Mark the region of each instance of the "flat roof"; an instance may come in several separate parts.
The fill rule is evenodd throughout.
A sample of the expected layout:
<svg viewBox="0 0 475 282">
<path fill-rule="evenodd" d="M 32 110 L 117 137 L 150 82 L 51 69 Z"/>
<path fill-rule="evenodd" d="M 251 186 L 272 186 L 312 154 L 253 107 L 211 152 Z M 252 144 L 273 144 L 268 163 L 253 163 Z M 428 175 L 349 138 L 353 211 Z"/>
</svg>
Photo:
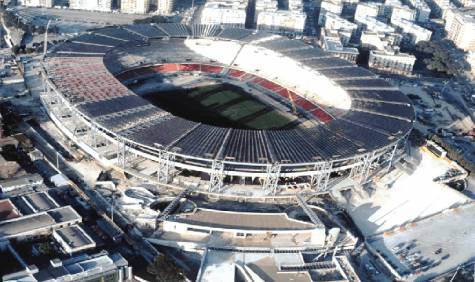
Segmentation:
<svg viewBox="0 0 475 282">
<path fill-rule="evenodd" d="M 19 211 L 16 208 L 11 201 L 12 200 L 6 199 L 2 200 L 0 200 L 0 221 L 7 220 L 19 217 L 20 215 Z"/>
<path fill-rule="evenodd" d="M 47 212 L 50 216 L 54 218 L 54 220 L 58 223 L 70 221 L 80 219 L 78 220 L 82 219 L 80 215 L 70 206 L 63 206 L 65 207 L 61 207 L 54 209 L 50 210 Z"/>
<path fill-rule="evenodd" d="M 127 261 L 118 253 L 110 255 L 106 252 L 103 252 L 93 255 L 84 254 L 66 259 L 62 261 L 61 265 L 55 266 L 50 265 L 50 266 L 32 275 L 39 281 L 51 280 L 49 281 L 62 280 L 68 280 L 68 277 L 74 276 L 78 280 L 89 278 L 89 279 L 98 278 L 94 275 L 100 275 L 111 271 L 115 271 L 119 268 L 128 265 Z"/>
<path fill-rule="evenodd" d="M 0 238 L 13 238 L 24 235 L 31 232 L 39 232 L 43 231 L 42 229 L 54 228 L 57 224 L 67 222 L 76 221 L 80 221 L 81 217 L 77 213 L 71 206 L 64 206 L 52 210 L 24 216 L 0 222 Z"/>
<path fill-rule="evenodd" d="M 56 224 L 56 221 L 50 216 L 46 213 L 41 213 L 39 214 L 29 215 L 11 220 L 0 222 L 0 238 L 5 237 L 13 237 L 20 236 L 24 233 L 33 231 L 48 227 Z"/>
<path fill-rule="evenodd" d="M 36 193 L 28 194 L 23 196 L 28 203 L 29 204 L 37 211 L 44 211 L 56 208 L 58 207 L 58 204 L 45 192 L 38 192 Z"/>
<path fill-rule="evenodd" d="M 456 208 L 449 209 L 441 213 L 402 228 L 371 238 L 368 242 L 377 250 L 379 250 L 386 255 L 387 259 L 397 266 L 399 272 L 408 271 L 412 273 L 417 272 L 422 270 L 422 273 L 427 279 L 454 269 L 458 266 L 475 258 L 475 221 L 472 219 L 475 212 L 475 205 L 473 202 Z M 417 260 L 421 264 L 417 267 Z M 440 248 L 440 253 L 435 252 Z"/>
<path fill-rule="evenodd" d="M 202 259 L 201 266 L 197 280 L 202 281 L 217 281 L 225 277 L 234 277 L 243 270 L 253 273 L 264 281 L 311 281 L 309 273 L 305 270 L 301 271 L 281 271 L 279 265 L 300 265 L 304 264 L 302 254 L 298 252 L 294 253 L 265 253 L 243 252 L 237 252 L 208 249 Z"/>
<path fill-rule="evenodd" d="M 67 244 L 69 248 L 74 249 L 82 248 L 91 245 L 95 245 L 95 243 L 80 226 L 76 225 L 70 226 L 55 230 L 55 233 Z M 59 242 L 62 243 L 64 242 Z"/>
<path fill-rule="evenodd" d="M 43 178 L 38 174 L 34 173 L 36 174 L 30 174 L 11 178 L 3 180 L 0 181 L 0 188 L 5 189 L 3 188 L 7 188 L 20 187 L 30 185 L 35 185 L 43 182 Z"/>
<path fill-rule="evenodd" d="M 192 225 L 199 225 L 209 227 L 229 229 L 260 230 L 310 230 L 317 227 L 313 224 L 289 218 L 286 213 L 262 213 L 240 212 L 227 211 L 204 209 L 197 209 L 195 212 L 186 214 L 181 214 L 169 217 L 169 220 Z"/>
<path fill-rule="evenodd" d="M 308 271 L 284 272 L 280 270 L 277 266 L 275 260 L 269 256 L 248 264 L 246 265 L 256 274 L 265 281 L 288 281 L 303 282 L 312 281 L 312 280 Z"/>
</svg>

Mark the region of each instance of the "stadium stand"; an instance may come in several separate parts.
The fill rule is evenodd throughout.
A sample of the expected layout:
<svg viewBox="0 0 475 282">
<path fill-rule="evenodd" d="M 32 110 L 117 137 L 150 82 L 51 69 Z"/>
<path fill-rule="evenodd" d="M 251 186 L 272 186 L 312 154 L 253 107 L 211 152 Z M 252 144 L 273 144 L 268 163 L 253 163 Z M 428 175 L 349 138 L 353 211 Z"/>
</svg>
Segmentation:
<svg viewBox="0 0 475 282">
<path fill-rule="evenodd" d="M 219 39 L 220 38 L 234 40 L 240 40 L 252 34 L 252 30 L 237 28 L 224 28 L 221 33 L 218 34 Z"/>
<path fill-rule="evenodd" d="M 353 109 L 368 112 L 377 113 L 383 115 L 391 116 L 402 119 L 411 120 L 414 118 L 414 112 L 410 106 L 411 105 L 392 104 L 390 103 L 378 102 L 362 101 L 355 100 L 353 103 Z"/>
<path fill-rule="evenodd" d="M 59 92 L 83 115 L 115 134 L 140 146 L 152 147 L 178 152 L 182 158 L 191 157 L 203 167 L 208 160 L 222 160 L 229 163 L 233 169 L 237 163 L 251 164 L 246 171 L 255 170 L 255 164 L 307 164 L 324 160 L 334 160 L 353 157 L 357 155 L 390 146 L 408 134 L 413 125 L 414 113 L 410 100 L 389 83 L 376 77 L 370 72 L 343 60 L 329 55 L 320 49 L 308 46 L 302 42 L 266 33 L 237 28 L 208 25 L 190 25 L 165 23 L 132 25 L 97 29 L 56 46 L 48 55 L 44 65 L 48 78 Z M 308 122 L 290 128 L 258 130 L 219 127 L 189 120 L 176 116 L 154 105 L 132 92 L 126 87 L 130 82 L 163 74 L 169 77 L 179 76 L 178 72 L 194 72 L 207 73 L 211 77 L 231 81 L 237 85 L 241 83 L 269 96 L 273 102 L 280 103 L 292 113 L 295 107 L 300 117 L 304 116 Z M 220 50 L 219 58 L 213 57 L 215 51 Z M 222 50 L 222 46 L 230 46 L 229 50 Z M 224 42 L 229 45 L 218 45 Z M 269 49 L 275 52 L 265 52 Z"/>
<path fill-rule="evenodd" d="M 144 40 L 143 36 L 130 32 L 125 29 L 118 27 L 105 27 L 107 28 L 102 28 L 96 31 L 96 33 L 102 35 L 121 40 L 126 41 L 142 41 Z"/>
<path fill-rule="evenodd" d="M 346 113 L 343 119 L 361 124 L 367 125 L 373 128 L 384 131 L 392 135 L 398 135 L 408 130 L 412 126 L 412 122 L 409 122 L 405 120 L 396 119 L 392 117 L 379 115 L 374 113 L 351 111 Z"/>
<path fill-rule="evenodd" d="M 339 80 L 360 79 L 367 78 L 374 78 L 375 76 L 374 74 L 369 71 L 359 67 L 354 66 L 356 67 L 343 68 L 333 69 L 325 69 L 319 70 L 320 73 L 327 77 L 336 81 Z"/>
<path fill-rule="evenodd" d="M 343 120 L 339 119 L 327 124 L 328 128 L 333 132 L 340 134 L 347 137 L 355 143 L 369 151 L 377 148 L 388 143 L 388 136 L 373 130 L 364 127 L 349 123 Z"/>
<path fill-rule="evenodd" d="M 215 158 L 227 134 L 231 129 L 210 126 L 201 123 L 198 127 L 183 138 L 179 140 L 174 146 L 180 148 L 181 153 L 187 154 L 199 157 L 211 158 Z"/>
<path fill-rule="evenodd" d="M 124 111 L 131 108 L 139 107 L 148 105 L 147 101 L 134 94 L 128 95 L 115 98 L 97 102 L 90 102 L 82 104 L 78 107 L 80 111 L 86 113 L 89 117 L 93 118 L 117 112 Z"/>
<path fill-rule="evenodd" d="M 404 95 L 400 95 L 400 92 L 396 90 L 373 90 L 367 89 L 369 90 L 346 90 L 353 99 L 358 100 L 383 101 L 389 103 L 399 103 L 403 104 L 410 105 L 409 99 Z"/>
<path fill-rule="evenodd" d="M 190 34 L 189 30 L 186 25 L 182 24 L 174 23 L 163 23 L 163 24 L 156 25 L 169 36 L 171 37 L 178 38 L 185 38 L 189 36 L 190 36 Z"/>
<path fill-rule="evenodd" d="M 258 41 L 263 39 L 266 38 L 275 36 L 269 33 L 263 32 L 253 32 L 247 36 L 240 39 L 242 41 L 248 43 L 250 43 L 254 41 Z"/>
<path fill-rule="evenodd" d="M 152 147 L 159 145 L 166 147 L 179 139 L 185 133 L 197 126 L 197 123 L 177 117 L 169 116 L 159 116 L 157 119 L 135 126 L 119 133 L 121 135 L 127 137 L 136 142 L 142 143 Z"/>
<path fill-rule="evenodd" d="M 224 147 L 223 156 L 217 156 L 227 160 L 240 162 L 259 163 L 267 163 L 272 161 L 267 145 L 262 135 L 262 131 L 250 130 L 232 129 L 226 143 L 225 142 Z"/>
<path fill-rule="evenodd" d="M 282 51 L 282 53 L 293 59 L 298 61 L 309 60 L 314 58 L 327 57 L 331 57 L 321 49 L 319 48 L 315 48 L 308 46 L 308 47 L 300 49 L 284 51 Z"/>
<path fill-rule="evenodd" d="M 191 25 L 191 35 L 196 38 L 207 37 L 214 37 L 221 32 L 221 28 L 219 26 L 215 25 L 214 25 L 213 25 L 193 24 L 195 25 Z"/>
<path fill-rule="evenodd" d="M 102 45 L 106 47 L 115 47 L 125 42 L 123 42 L 123 41 L 108 37 L 97 34 L 83 34 L 78 37 L 74 38 L 71 42 L 76 43 L 80 43 L 98 45 Z"/>
<path fill-rule="evenodd" d="M 347 89 L 375 89 L 388 90 L 395 89 L 395 87 L 389 83 L 381 79 L 373 78 L 375 79 L 355 79 L 339 80 L 338 83 L 340 85 L 344 88 Z"/>
<path fill-rule="evenodd" d="M 306 65 L 315 70 L 330 69 L 342 68 L 347 67 L 353 67 L 354 65 L 349 62 L 345 60 L 333 57 L 318 57 L 320 58 L 315 58 L 308 60 L 303 61 L 302 63 Z"/>
<path fill-rule="evenodd" d="M 275 153 L 277 161 L 285 163 L 294 163 L 305 162 L 309 161 L 309 155 L 311 160 L 316 161 L 322 159 L 322 154 L 310 143 L 299 135 L 293 130 L 271 130 L 265 132 L 272 147 Z"/>
<path fill-rule="evenodd" d="M 278 38 L 258 43 L 258 45 L 267 48 L 271 50 L 280 51 L 278 52 L 285 51 L 299 49 L 305 48 L 307 45 L 301 41 L 297 41 L 289 40 L 285 38 Z"/>
<path fill-rule="evenodd" d="M 227 39 L 232 40 L 240 40 L 245 37 L 249 36 L 252 32 L 252 30 L 240 28 L 227 27 L 229 28 L 224 28 L 218 35 L 219 38 Z"/>
<path fill-rule="evenodd" d="M 152 24 L 135 24 L 131 25 L 123 26 L 125 27 L 123 28 L 133 33 L 139 34 L 140 35 L 149 39 L 152 38 L 160 38 L 168 36 L 167 34 Z"/>
<path fill-rule="evenodd" d="M 86 44 L 77 42 L 65 42 L 59 46 L 55 47 L 55 53 L 61 55 L 66 54 L 70 54 L 75 56 L 78 55 L 102 57 L 109 50 L 113 48 L 105 46 Z"/>
<path fill-rule="evenodd" d="M 130 108 L 121 112 L 117 112 L 97 118 L 96 121 L 106 128 L 108 128 L 116 132 L 126 130 L 160 116 L 162 116 L 167 113 L 154 106 L 150 105 L 140 107 Z"/>
<path fill-rule="evenodd" d="M 353 155 L 361 149 L 361 146 L 355 144 L 346 137 L 331 131 L 327 127 L 323 126 L 314 126 L 307 129 L 302 129 L 305 133 L 303 138 L 308 138 L 323 152 L 327 159 L 334 158 L 344 157 L 348 157 Z"/>
</svg>

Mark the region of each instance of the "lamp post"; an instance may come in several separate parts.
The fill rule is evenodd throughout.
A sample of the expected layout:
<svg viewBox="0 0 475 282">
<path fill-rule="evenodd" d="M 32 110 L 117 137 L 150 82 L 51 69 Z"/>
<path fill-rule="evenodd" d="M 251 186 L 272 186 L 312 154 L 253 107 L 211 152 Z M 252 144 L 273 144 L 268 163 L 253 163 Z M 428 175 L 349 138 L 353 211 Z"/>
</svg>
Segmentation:
<svg viewBox="0 0 475 282">
<path fill-rule="evenodd" d="M 114 209 L 116 194 L 117 192 L 115 184 L 111 181 L 108 181 L 100 183 L 102 189 L 106 190 L 110 192 L 111 192 L 111 196 L 112 200 L 111 199 L 110 216 L 112 221 L 114 221 Z M 106 187 L 108 184 L 111 188 Z"/>
</svg>

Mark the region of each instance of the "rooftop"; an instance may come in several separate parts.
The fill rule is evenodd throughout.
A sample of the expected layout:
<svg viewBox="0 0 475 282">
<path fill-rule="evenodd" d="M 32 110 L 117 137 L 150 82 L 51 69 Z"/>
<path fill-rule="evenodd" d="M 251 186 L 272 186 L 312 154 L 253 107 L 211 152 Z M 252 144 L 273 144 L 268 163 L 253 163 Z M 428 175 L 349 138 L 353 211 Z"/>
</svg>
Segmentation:
<svg viewBox="0 0 475 282">
<path fill-rule="evenodd" d="M 265 281 L 294 281 L 299 282 L 308 281 L 312 281 L 308 271 L 288 272 L 282 272 L 276 264 L 276 261 L 271 257 L 265 257 L 253 262 L 246 265 L 250 269 L 262 279 Z"/>
<path fill-rule="evenodd" d="M 0 181 L 0 191 L 2 192 L 6 192 L 15 189 L 20 188 L 31 185 L 32 186 L 41 184 L 43 182 L 43 178 L 38 174 L 29 174 L 31 175 L 27 175 L 16 177 L 15 177 Z"/>
<path fill-rule="evenodd" d="M 33 235 L 45 232 L 56 227 L 60 224 L 77 221 L 77 222 L 81 221 L 81 217 L 77 213 L 71 206 L 67 206 L 61 207 L 52 210 L 40 212 L 35 214 L 20 217 L 0 222 L 0 238 L 8 239 L 22 236 Z"/>
<path fill-rule="evenodd" d="M 197 280 L 204 281 L 216 281 L 223 277 L 236 277 L 237 274 L 243 274 L 251 276 L 256 281 L 285 281 L 311 281 L 308 271 L 303 270 L 299 271 L 284 271 L 280 270 L 280 265 L 302 265 L 304 261 L 301 253 L 297 252 L 293 253 L 263 253 L 241 252 L 236 252 L 208 249 L 202 260 L 200 272 Z"/>
<path fill-rule="evenodd" d="M 410 225 L 406 228 L 375 237 L 369 242 L 372 246 L 384 253 L 391 262 L 398 267 L 398 272 L 409 272 L 414 273 L 422 270 L 422 277 L 428 280 L 432 277 L 446 272 L 468 261 L 472 260 L 475 256 L 475 221 L 470 219 L 475 211 L 475 204 L 471 204 L 458 208 L 454 208 L 442 213 Z M 436 234 L 436 236 L 427 236 L 427 234 Z M 439 248 L 441 252 L 436 252 Z"/>
<path fill-rule="evenodd" d="M 398 52 L 393 50 L 371 50 L 370 53 L 376 55 L 382 56 L 401 57 L 413 58 L 415 61 L 416 57 L 414 55 L 407 53 Z"/>
<path fill-rule="evenodd" d="M 397 165 L 397 168 L 388 173 L 381 178 L 376 180 L 370 196 L 362 197 L 352 195 L 346 206 L 349 213 L 364 235 L 369 236 L 382 233 L 432 215 L 440 213 L 452 207 L 460 206 L 470 202 L 469 198 L 444 184 L 435 182 L 434 179 L 444 174 L 451 169 L 455 167 L 451 161 L 445 158 L 438 158 L 424 148 L 417 150 L 412 150 L 411 155 L 406 157 L 402 163 Z"/>
<path fill-rule="evenodd" d="M 20 215 L 19 211 L 16 208 L 9 199 L 4 199 L 6 200 L 0 200 L 0 221 L 7 220 L 19 217 Z"/>
<path fill-rule="evenodd" d="M 29 194 L 22 196 L 27 202 L 30 207 L 31 208 L 32 208 L 34 212 L 40 211 L 44 211 L 56 208 L 59 206 L 46 192 L 40 192 L 36 193 Z"/>
<path fill-rule="evenodd" d="M 52 260 L 50 266 L 32 274 L 25 272 L 19 272 L 10 274 L 3 277 L 4 280 L 13 281 L 74 281 L 81 280 L 87 278 L 92 280 L 106 274 L 116 273 L 118 269 L 125 267 L 129 264 L 118 252 L 110 255 L 106 252 L 101 252 L 101 253 L 90 255 L 85 254 L 72 257 L 63 261 L 57 260 Z M 127 276 L 126 279 L 130 279 Z"/>
<path fill-rule="evenodd" d="M 303 230 L 314 229 L 315 225 L 301 221 L 289 218 L 286 213 L 262 213 L 240 212 L 224 211 L 204 209 L 197 209 L 195 212 L 187 214 L 180 214 L 169 218 L 169 220 L 194 225 L 202 225 L 216 228 L 233 229 L 258 230 Z"/>
<path fill-rule="evenodd" d="M 95 243 L 92 239 L 80 226 L 76 225 L 72 225 L 64 228 L 58 229 L 54 231 L 54 236 L 58 243 L 62 245 L 63 249 L 69 252 L 73 252 L 85 249 L 94 247 Z"/>
</svg>

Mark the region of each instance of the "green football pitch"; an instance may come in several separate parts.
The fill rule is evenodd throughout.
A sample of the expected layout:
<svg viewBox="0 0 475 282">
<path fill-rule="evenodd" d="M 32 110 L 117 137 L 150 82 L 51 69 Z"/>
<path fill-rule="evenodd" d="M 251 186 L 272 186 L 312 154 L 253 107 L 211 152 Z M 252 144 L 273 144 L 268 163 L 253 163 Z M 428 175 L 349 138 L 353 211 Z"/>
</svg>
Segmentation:
<svg viewBox="0 0 475 282">
<path fill-rule="evenodd" d="M 228 84 L 218 84 L 188 89 L 181 89 L 170 91 L 162 91 L 148 94 L 143 97 L 159 107 L 177 116 L 194 121 L 217 126 L 244 129 L 278 129 L 291 128 L 296 126 L 298 122 L 296 117 L 281 112 L 261 101 L 255 97 L 236 86 Z"/>
</svg>

